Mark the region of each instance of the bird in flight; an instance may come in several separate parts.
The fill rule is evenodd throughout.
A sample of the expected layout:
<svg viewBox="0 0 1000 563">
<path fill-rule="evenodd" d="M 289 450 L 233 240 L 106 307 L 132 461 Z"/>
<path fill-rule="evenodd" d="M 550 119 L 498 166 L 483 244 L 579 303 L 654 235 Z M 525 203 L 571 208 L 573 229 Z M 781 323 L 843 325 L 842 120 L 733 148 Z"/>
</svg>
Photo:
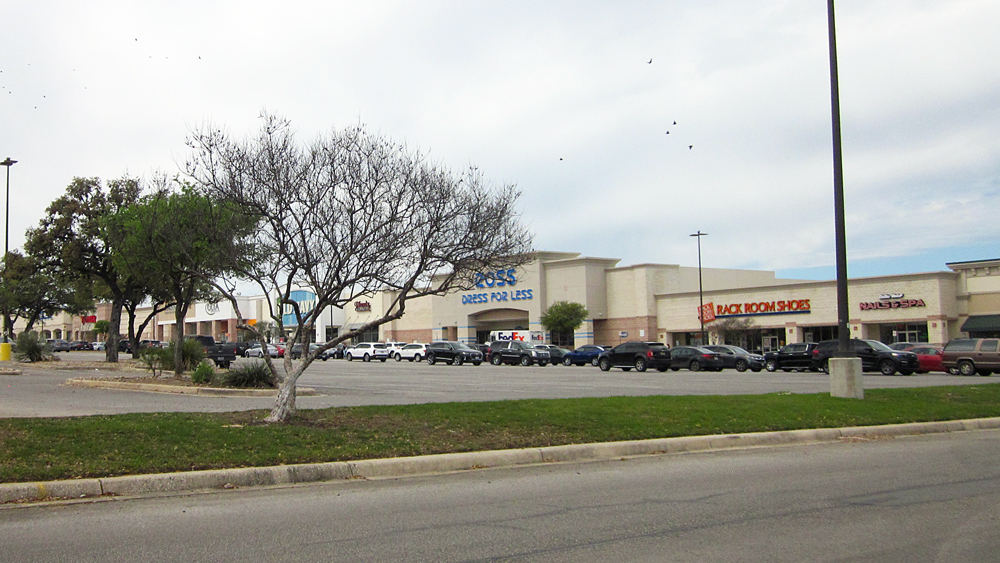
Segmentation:
<svg viewBox="0 0 1000 563">
<path fill-rule="evenodd" d="M 693 149 L 693 145 L 689 145 L 689 150 Z"/>
<path fill-rule="evenodd" d="M 652 57 L 648 62 L 648 64 L 651 64 L 653 61 Z"/>
</svg>

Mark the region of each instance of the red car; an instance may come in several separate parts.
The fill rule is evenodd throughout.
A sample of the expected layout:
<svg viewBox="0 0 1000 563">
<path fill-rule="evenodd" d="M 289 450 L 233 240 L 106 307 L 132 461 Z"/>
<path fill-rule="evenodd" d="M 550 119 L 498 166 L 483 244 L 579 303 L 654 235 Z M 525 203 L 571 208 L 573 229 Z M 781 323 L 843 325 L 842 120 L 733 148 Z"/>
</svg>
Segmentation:
<svg viewBox="0 0 1000 563">
<path fill-rule="evenodd" d="M 917 355 L 920 366 L 917 373 L 924 373 L 936 371 L 941 372 L 947 371 L 942 364 L 943 353 L 941 347 L 930 345 L 920 345 L 914 347 L 909 350 Z"/>
</svg>

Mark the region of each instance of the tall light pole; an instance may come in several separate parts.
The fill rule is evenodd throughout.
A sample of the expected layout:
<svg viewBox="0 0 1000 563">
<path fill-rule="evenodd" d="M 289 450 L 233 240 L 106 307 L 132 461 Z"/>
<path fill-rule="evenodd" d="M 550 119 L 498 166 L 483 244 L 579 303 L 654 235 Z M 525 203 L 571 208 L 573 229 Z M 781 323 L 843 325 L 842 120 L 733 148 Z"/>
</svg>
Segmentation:
<svg viewBox="0 0 1000 563">
<path fill-rule="evenodd" d="M 700 237 L 709 235 L 707 233 L 703 233 L 699 230 L 694 234 L 689 235 L 697 238 L 698 256 L 699 293 L 699 311 L 698 315 L 701 329 L 701 345 L 705 345 L 707 342 L 704 325 L 704 312 L 703 293 L 702 270 L 701 250 Z"/>
<path fill-rule="evenodd" d="M 6 194 L 5 201 L 6 205 L 5 218 L 5 251 L 3 259 L 4 263 L 4 269 L 6 269 L 6 258 L 9 251 L 9 177 L 10 167 L 17 162 L 8 156 L 5 160 L 0 163 L 7 168 L 6 175 Z M 4 310 L 3 342 L 7 344 L 10 331 L 8 324 L 8 316 Z"/>
<path fill-rule="evenodd" d="M 827 0 L 831 94 L 834 178 L 835 220 L 838 323 L 838 347 L 841 356 L 852 355 L 850 345 L 847 264 L 845 209 L 844 193 L 840 113 L 839 90 L 834 9 L 833 0 Z"/>
</svg>

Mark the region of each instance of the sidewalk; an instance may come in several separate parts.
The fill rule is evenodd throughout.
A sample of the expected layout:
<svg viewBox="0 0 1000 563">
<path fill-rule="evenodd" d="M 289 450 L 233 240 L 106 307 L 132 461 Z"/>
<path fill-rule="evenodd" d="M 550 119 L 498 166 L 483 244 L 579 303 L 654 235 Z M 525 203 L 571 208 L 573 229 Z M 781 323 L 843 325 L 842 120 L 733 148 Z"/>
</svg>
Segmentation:
<svg viewBox="0 0 1000 563">
<path fill-rule="evenodd" d="M 381 479 L 479 469 L 523 466 L 548 463 L 601 461 L 648 455 L 663 455 L 766 446 L 827 443 L 850 439 L 1000 429 L 1000 417 L 979 419 L 842 428 L 837 428 L 686 437 L 506 450 L 459 453 L 384 459 L 142 475 L 46 482 L 0 484 L 0 503 L 125 496 L 302 483 L 348 479 Z"/>
</svg>

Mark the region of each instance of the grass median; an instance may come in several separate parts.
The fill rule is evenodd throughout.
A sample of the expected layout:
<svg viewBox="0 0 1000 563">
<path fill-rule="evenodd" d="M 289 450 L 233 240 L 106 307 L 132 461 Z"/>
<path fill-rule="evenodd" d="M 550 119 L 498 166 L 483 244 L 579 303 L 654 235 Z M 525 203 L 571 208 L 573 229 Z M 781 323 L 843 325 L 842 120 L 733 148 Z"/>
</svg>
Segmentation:
<svg viewBox="0 0 1000 563">
<path fill-rule="evenodd" d="M 262 425 L 263 411 L 228 413 L 158 413 L 62 418 L 0 419 L 0 482 L 24 482 L 240 467 L 355 460 L 442 453 L 685 436 L 949 420 L 1000 416 L 1000 384 L 985 383 L 967 386 L 867 390 L 864 400 L 832 398 L 827 394 L 779 394 L 727 396 L 661 396 L 536 400 L 357 407 L 299 411 L 290 423 Z"/>
</svg>

